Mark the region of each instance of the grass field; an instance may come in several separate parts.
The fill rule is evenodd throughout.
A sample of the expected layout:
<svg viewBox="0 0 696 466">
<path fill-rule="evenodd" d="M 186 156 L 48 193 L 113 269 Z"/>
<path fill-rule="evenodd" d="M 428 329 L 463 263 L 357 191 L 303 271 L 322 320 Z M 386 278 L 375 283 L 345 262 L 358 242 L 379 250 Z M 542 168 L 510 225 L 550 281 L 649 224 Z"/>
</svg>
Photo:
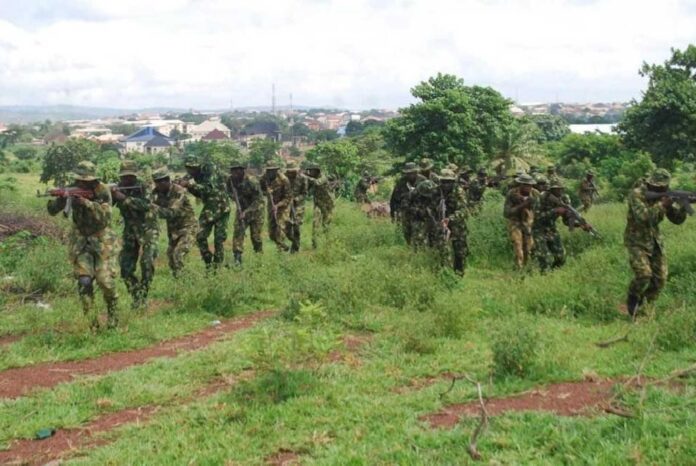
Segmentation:
<svg viewBox="0 0 696 466">
<path fill-rule="evenodd" d="M 492 417 L 477 446 L 487 464 L 696 464 L 696 406 L 694 379 L 686 377 L 665 384 L 649 383 L 696 363 L 696 230 L 691 218 L 682 226 L 664 225 L 671 275 L 663 296 L 633 325 L 619 311 L 630 276 L 622 240 L 626 208 L 619 204 L 598 204 L 587 217 L 604 236 L 599 242 L 581 232 L 563 232 L 570 259 L 564 269 L 545 275 L 515 273 L 501 215 L 501 197 L 490 195 L 480 216 L 470 221 L 470 262 L 464 279 L 437 268 L 429 255 L 410 252 L 389 220 L 368 220 L 355 205 L 339 201 L 332 232 L 315 252 L 309 248 L 311 219 L 305 221 L 302 253 L 292 256 L 278 254 L 268 241 L 262 255 L 253 254 L 248 243 L 243 269 L 224 269 L 212 277 L 205 274 L 197 252 L 189 254 L 187 275 L 177 282 L 170 277 L 162 245 L 149 311 L 130 311 L 126 289 L 120 281 L 122 327 L 92 335 L 83 320 L 64 246 L 54 239 L 8 239 L 0 250 L 1 301 L 0 328 L 0 371 L 43 363 L 97 358 L 108 353 L 147 348 L 159 342 L 210 328 L 212 323 L 272 308 L 274 316 L 201 348 L 95 376 L 81 377 L 13 399 L 0 400 L 0 448 L 11 449 L 18 439 L 32 439 L 41 428 L 67 430 L 89 425 L 107 414 L 140 407 L 153 409 L 147 419 L 99 432 L 98 441 L 61 453 L 70 462 L 89 464 L 259 464 L 294 460 L 304 464 L 465 464 L 472 461 L 466 451 L 478 418 L 464 418 L 453 428 L 433 428 L 422 418 L 449 405 L 478 400 L 474 386 L 461 380 L 446 397 L 438 396 L 451 384 L 447 375 L 464 373 L 481 382 L 485 397 L 503 397 L 562 381 L 616 379 L 614 403 L 633 415 L 632 419 L 594 410 L 579 416 L 560 416 L 547 412 L 510 412 Z M 4 195 L 3 210 L 43 214 L 34 177 L 20 175 L 20 191 Z M 603 349 L 594 343 L 628 333 L 628 340 Z M 644 376 L 642 387 L 620 383 L 637 374 Z"/>
</svg>

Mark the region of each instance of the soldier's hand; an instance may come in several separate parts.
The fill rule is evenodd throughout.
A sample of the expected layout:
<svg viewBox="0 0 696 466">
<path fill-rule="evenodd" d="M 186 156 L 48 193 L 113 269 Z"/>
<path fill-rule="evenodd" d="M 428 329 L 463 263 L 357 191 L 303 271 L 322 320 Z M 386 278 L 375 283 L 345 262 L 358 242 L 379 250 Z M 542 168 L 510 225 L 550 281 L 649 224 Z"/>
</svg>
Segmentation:
<svg viewBox="0 0 696 466">
<path fill-rule="evenodd" d="M 584 223 L 586 224 L 581 225 L 581 228 L 585 231 L 589 231 L 593 229 L 592 225 L 588 223 Z"/>
<path fill-rule="evenodd" d="M 79 196 L 75 196 L 72 200 L 73 205 L 77 205 L 80 206 L 85 204 L 87 200 L 87 199 L 84 198 Z"/>
<path fill-rule="evenodd" d="M 182 187 L 184 188 L 188 188 L 189 184 L 189 180 L 185 179 L 180 179 L 177 184 Z"/>
<path fill-rule="evenodd" d="M 672 206 L 673 205 L 673 201 L 671 197 L 667 196 L 663 196 L 661 199 L 661 203 L 664 208 L 668 208 Z"/>
<path fill-rule="evenodd" d="M 567 212 L 567 209 L 564 207 L 558 207 L 554 209 L 555 213 L 560 216 L 565 216 Z"/>
<path fill-rule="evenodd" d="M 113 199 L 119 201 L 123 201 L 126 197 L 126 195 L 122 192 L 117 189 L 112 189 L 111 193 Z"/>
</svg>

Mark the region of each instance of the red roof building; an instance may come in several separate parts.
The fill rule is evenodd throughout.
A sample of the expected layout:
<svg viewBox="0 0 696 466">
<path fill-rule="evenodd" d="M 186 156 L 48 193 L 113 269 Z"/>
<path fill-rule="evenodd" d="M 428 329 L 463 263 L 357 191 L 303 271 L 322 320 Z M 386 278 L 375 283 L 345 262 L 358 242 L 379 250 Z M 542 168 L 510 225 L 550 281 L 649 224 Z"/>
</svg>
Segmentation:
<svg viewBox="0 0 696 466">
<path fill-rule="evenodd" d="M 214 141 L 229 140 L 229 139 L 225 133 L 217 129 L 215 129 L 210 132 L 201 138 L 204 141 Z"/>
</svg>

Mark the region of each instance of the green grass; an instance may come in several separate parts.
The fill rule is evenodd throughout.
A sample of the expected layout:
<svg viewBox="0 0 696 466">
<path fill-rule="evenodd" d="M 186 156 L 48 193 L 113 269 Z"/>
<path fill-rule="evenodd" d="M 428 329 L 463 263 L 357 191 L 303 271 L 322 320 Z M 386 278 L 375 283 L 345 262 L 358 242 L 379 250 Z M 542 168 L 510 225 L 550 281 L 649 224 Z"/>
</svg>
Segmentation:
<svg viewBox="0 0 696 466">
<path fill-rule="evenodd" d="M 365 219 L 355 206 L 339 201 L 333 231 L 316 252 L 309 249 L 311 218 L 305 222 L 302 252 L 295 256 L 279 255 L 268 241 L 263 256 L 247 252 L 243 270 L 225 269 L 213 277 L 205 276 L 197 251 L 190 254 L 186 278 L 174 282 L 164 262 L 160 261 L 151 295 L 159 310 L 143 314 L 127 310 L 128 298 L 120 281 L 124 327 L 92 336 L 83 322 L 63 246 L 56 242 L 37 241 L 22 245 L 20 261 L 0 260 L 0 273 L 14 275 L 20 290 L 41 289 L 50 311 L 21 300 L 21 294 L 6 292 L 0 318 L 0 335 L 25 334 L 19 342 L 0 347 L 0 369 L 54 360 L 82 359 L 109 352 L 148 346 L 155 342 L 204 328 L 212 320 L 244 314 L 259 309 L 279 309 L 278 316 L 205 349 L 98 377 L 83 378 L 16 400 L 0 402 L 0 444 L 31 437 L 41 427 L 69 427 L 85 424 L 104 412 L 145 405 L 163 406 L 149 423 L 124 427 L 107 435 L 114 442 L 88 451 L 72 461 L 89 464 L 223 464 L 227 462 L 259 464 L 280 449 L 295 451 L 309 464 L 461 464 L 470 461 L 465 449 L 476 421 L 464 420 L 453 430 L 432 430 L 418 418 L 447 404 L 476 399 L 470 384 L 457 384 L 444 401 L 437 396 L 448 386 L 445 379 L 421 388 L 410 388 L 412 380 L 463 371 L 482 381 L 487 396 L 508 395 L 551 382 L 583 379 L 583 373 L 615 378 L 635 374 L 641 367 L 646 376 L 659 377 L 692 364 L 696 356 L 696 232 L 690 219 L 682 228 L 664 224 L 671 276 L 663 295 L 633 327 L 616 310 L 624 298 L 630 275 L 622 240 L 626 208 L 619 204 L 596 205 L 587 217 L 604 236 L 599 242 L 579 231 L 563 234 L 570 259 L 563 269 L 544 275 L 534 272 L 521 276 L 513 271 L 511 250 L 505 234 L 500 196 L 490 195 L 481 215 L 470 222 L 470 262 L 463 280 L 437 268 L 432 256 L 409 252 L 391 222 Z M 696 456 L 696 416 L 693 379 L 686 379 L 682 391 L 653 386 L 643 396 L 629 391 L 621 396 L 622 403 L 641 414 L 636 420 L 607 415 L 563 418 L 544 413 L 508 414 L 494 418 L 479 445 L 485 461 L 504 464 L 624 464 L 628 462 L 690 464 Z M 208 398 L 188 399 L 195 391 L 221 376 L 237 383 Z M 346 352 L 342 342 L 346 335 L 358 335 L 367 343 L 342 363 L 331 356 L 336 351 Z M 12 206 L 40 212 L 41 205 L 23 189 L 14 195 Z M 631 327 L 629 341 L 602 350 L 593 344 L 624 333 Z M 513 361 L 523 355 L 525 370 L 516 370 Z M 513 370 L 495 370 L 498 361 Z M 503 344 L 512 335 L 518 345 Z M 253 378 L 239 378 L 253 369 Z"/>
</svg>

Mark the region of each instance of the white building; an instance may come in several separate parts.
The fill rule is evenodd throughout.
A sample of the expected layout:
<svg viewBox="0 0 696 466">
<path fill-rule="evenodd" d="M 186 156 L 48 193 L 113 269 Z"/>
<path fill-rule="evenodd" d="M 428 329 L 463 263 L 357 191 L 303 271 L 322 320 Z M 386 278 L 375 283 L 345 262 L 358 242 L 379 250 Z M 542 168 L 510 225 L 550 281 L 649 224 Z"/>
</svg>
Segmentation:
<svg viewBox="0 0 696 466">
<path fill-rule="evenodd" d="M 215 130 L 223 133 L 227 138 L 231 138 L 231 130 L 221 122 L 220 117 L 214 117 L 197 125 L 190 125 L 187 129 L 186 133 L 190 135 L 192 141 L 198 141 Z"/>
</svg>

